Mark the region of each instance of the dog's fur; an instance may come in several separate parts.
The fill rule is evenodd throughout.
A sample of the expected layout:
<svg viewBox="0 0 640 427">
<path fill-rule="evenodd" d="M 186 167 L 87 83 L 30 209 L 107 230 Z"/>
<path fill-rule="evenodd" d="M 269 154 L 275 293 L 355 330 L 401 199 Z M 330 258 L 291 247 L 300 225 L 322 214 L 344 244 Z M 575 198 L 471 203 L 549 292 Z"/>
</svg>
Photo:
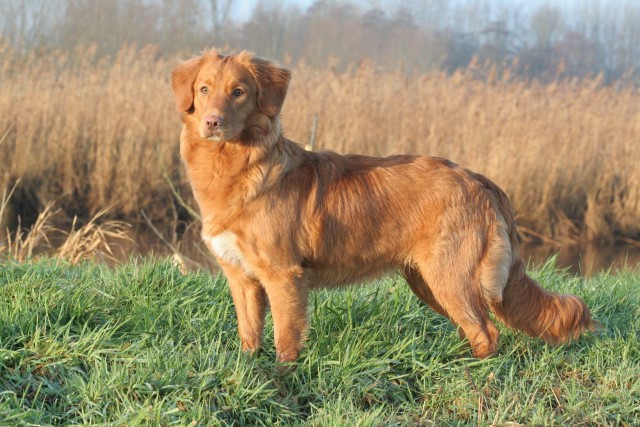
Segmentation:
<svg viewBox="0 0 640 427">
<path fill-rule="evenodd" d="M 474 356 L 484 358 L 497 352 L 499 333 L 487 314 L 490 309 L 506 325 L 553 344 L 565 342 L 596 326 L 585 303 L 578 297 L 547 292 L 528 276 L 519 253 L 513 211 L 505 194 L 490 180 L 442 158 L 403 155 L 384 158 L 307 151 L 283 137 L 279 116 L 290 78 L 289 70 L 246 52 L 224 57 L 214 50 L 177 65 L 171 75 L 177 110 L 182 113 L 181 153 L 202 218 L 202 236 L 227 277 L 238 318 L 239 333 L 244 351 L 254 351 L 260 346 L 267 301 L 273 314 L 278 362 L 295 361 L 306 337 L 308 292 L 312 289 L 358 283 L 398 269 L 414 293 L 434 310 L 450 319 L 458 328 L 461 336 L 469 340 Z"/>
</svg>

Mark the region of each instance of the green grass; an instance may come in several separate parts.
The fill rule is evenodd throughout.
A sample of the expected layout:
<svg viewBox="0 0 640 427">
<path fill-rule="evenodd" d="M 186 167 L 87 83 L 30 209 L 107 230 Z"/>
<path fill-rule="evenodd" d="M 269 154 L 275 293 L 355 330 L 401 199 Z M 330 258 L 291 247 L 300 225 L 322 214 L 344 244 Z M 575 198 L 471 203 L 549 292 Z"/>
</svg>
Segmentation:
<svg viewBox="0 0 640 427">
<path fill-rule="evenodd" d="M 604 326 L 601 331 L 572 344 L 554 348 L 501 327 L 501 355 L 484 361 L 475 360 L 447 321 L 421 305 L 401 280 L 391 278 L 357 288 L 313 294 L 310 309 L 312 319 L 307 346 L 293 371 L 279 376 L 274 359 L 272 324 L 268 318 L 264 350 L 255 358 L 240 353 L 234 309 L 224 279 L 203 274 L 182 275 L 166 261 L 134 261 L 115 269 L 93 265 L 72 266 L 50 258 L 29 264 L 0 263 L 0 425 L 309 425 L 313 426 L 452 425 L 640 425 L 640 271 L 603 274 L 589 279 L 573 277 L 554 268 L 553 261 L 533 273 L 548 288 L 582 295 Z"/>
</svg>

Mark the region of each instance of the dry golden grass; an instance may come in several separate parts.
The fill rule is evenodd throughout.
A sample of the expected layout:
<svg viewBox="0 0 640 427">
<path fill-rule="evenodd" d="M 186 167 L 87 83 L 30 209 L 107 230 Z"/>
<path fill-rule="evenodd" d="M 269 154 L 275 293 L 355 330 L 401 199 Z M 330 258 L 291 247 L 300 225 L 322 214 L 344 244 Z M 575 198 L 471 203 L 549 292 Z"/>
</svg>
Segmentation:
<svg viewBox="0 0 640 427">
<path fill-rule="evenodd" d="M 103 221 L 103 217 L 107 214 L 108 209 L 103 209 L 97 213 L 85 224 L 79 227 L 77 225 L 77 219 L 74 218 L 71 228 L 64 241 L 57 249 L 57 257 L 64 259 L 75 265 L 83 260 L 95 260 L 113 262 L 118 260 L 114 250 L 119 241 L 129 240 L 129 225 L 121 221 L 111 220 Z"/>
<path fill-rule="evenodd" d="M 604 87 L 598 79 L 554 82 L 548 86 L 490 75 L 478 80 L 476 68 L 450 75 L 442 73 L 408 76 L 402 73 L 383 73 L 364 63 L 343 74 L 296 65 L 282 117 L 287 137 L 303 144 L 308 144 L 316 117 L 315 148 L 380 155 L 407 152 L 444 156 L 490 177 L 508 193 L 517 211 L 517 219 L 527 234 L 558 240 L 640 238 L 640 106 L 640 92 L 629 87 Z M 169 177 L 182 195 L 189 195 L 178 156 L 179 118 L 175 112 L 168 78 L 173 61 L 160 58 L 153 49 L 123 49 L 116 58 L 97 60 L 91 50 L 79 50 L 73 53 L 19 55 L 4 47 L 0 51 L 0 135 L 7 134 L 0 146 L 0 189 L 9 188 L 20 177 L 13 211 L 23 209 L 29 199 L 40 210 L 48 201 L 64 196 L 60 205 L 70 218 L 77 214 L 88 219 L 107 206 L 113 206 L 111 217 L 138 223 L 143 208 L 154 222 L 175 221 L 177 208 L 181 219 L 191 218 L 178 204 L 165 176 Z"/>
<path fill-rule="evenodd" d="M 7 252 L 6 256 L 17 261 L 22 262 L 32 258 L 36 253 L 36 251 L 42 251 L 46 248 L 51 248 L 50 236 L 55 229 L 49 219 L 55 214 L 54 203 L 50 202 L 44 208 L 30 228 L 26 229 L 19 224 L 14 232 L 8 234 L 7 241 L 0 248 L 0 254 Z"/>
<path fill-rule="evenodd" d="M 108 209 L 101 210 L 84 225 L 78 226 L 75 217 L 69 232 L 54 227 L 55 217 L 59 210 L 55 208 L 56 201 L 48 202 L 34 222 L 29 228 L 24 228 L 19 224 L 13 232 L 7 234 L 6 241 L 0 242 L 0 259 L 5 258 L 20 262 L 25 262 L 43 255 L 48 256 L 53 255 L 74 264 L 87 260 L 115 263 L 123 258 L 124 253 L 114 253 L 122 242 L 132 242 L 129 232 L 129 225 L 121 221 L 103 219 Z M 3 197 L 0 209 L 0 215 L 7 200 Z M 52 238 L 60 241 L 54 245 L 50 242 Z"/>
<path fill-rule="evenodd" d="M 114 211 L 125 216 L 136 214 L 141 207 L 161 206 L 170 200 L 160 168 L 161 161 L 170 166 L 177 166 L 176 155 L 179 120 L 172 110 L 168 80 L 169 62 L 155 60 L 153 50 L 123 49 L 114 60 L 96 60 L 91 50 L 79 51 L 72 54 L 31 54 L 27 57 L 17 56 L 6 49 L 0 53 L 2 84 L 0 91 L 0 130 L 10 129 L 5 142 L 0 148 L 4 154 L 0 160 L 1 179 L 5 182 L 21 177 L 22 186 L 41 202 L 67 193 L 65 211 L 70 214 L 77 212 L 86 217 L 92 216 L 106 206 L 115 205 Z"/>
</svg>

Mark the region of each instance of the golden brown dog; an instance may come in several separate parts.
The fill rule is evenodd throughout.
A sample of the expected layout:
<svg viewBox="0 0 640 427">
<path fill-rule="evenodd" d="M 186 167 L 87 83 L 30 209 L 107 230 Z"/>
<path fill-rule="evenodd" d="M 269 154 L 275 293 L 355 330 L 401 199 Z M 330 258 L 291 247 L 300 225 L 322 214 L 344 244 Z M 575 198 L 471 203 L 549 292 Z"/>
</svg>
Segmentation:
<svg viewBox="0 0 640 427">
<path fill-rule="evenodd" d="M 239 333 L 243 350 L 253 351 L 260 347 L 267 300 L 273 315 L 278 362 L 295 361 L 303 344 L 307 323 L 308 292 L 312 289 L 357 283 L 399 269 L 415 294 L 437 312 L 448 317 L 469 342 L 476 357 L 484 358 L 497 352 L 499 332 L 487 315 L 489 310 L 509 326 L 554 344 L 565 342 L 596 326 L 585 303 L 578 297 L 547 292 L 528 276 L 518 250 L 514 215 L 506 195 L 490 180 L 444 159 L 406 155 L 381 158 L 325 152 L 308 152 L 282 135 L 279 115 L 288 87 L 290 71 L 246 52 L 224 57 L 214 50 L 175 66 L 171 77 L 178 112 L 182 112 L 181 153 L 196 200 L 202 213 L 202 237 L 227 276 L 237 314 Z"/>
</svg>

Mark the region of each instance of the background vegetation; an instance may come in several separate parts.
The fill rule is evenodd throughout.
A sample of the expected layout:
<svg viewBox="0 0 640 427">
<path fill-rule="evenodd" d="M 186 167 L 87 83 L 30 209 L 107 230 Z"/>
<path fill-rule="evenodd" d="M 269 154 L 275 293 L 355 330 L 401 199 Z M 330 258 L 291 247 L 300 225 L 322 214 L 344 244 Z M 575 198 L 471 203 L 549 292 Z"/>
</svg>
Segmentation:
<svg viewBox="0 0 640 427">
<path fill-rule="evenodd" d="M 636 162 L 640 155 L 640 95 L 635 85 L 604 85 L 600 78 L 559 79 L 547 84 L 527 82 L 507 73 L 499 77 L 494 69 L 474 65 L 451 74 L 435 71 L 423 74 L 377 70 L 372 63 L 365 62 L 338 73 L 329 68 L 318 69 L 301 64 L 293 66 L 293 79 L 283 112 L 285 134 L 304 145 L 314 139 L 314 148 L 379 155 L 407 152 L 444 156 L 490 177 L 510 195 L 525 233 L 557 240 L 588 240 L 637 239 L 640 235 L 640 171 Z M 192 219 L 175 199 L 174 189 L 188 201 L 190 194 L 178 156 L 179 115 L 175 113 L 168 78 L 173 61 L 159 56 L 156 48 L 122 48 L 114 58 L 97 56 L 95 49 L 77 49 L 72 52 L 22 54 L 6 45 L 0 52 L 2 88 L 0 94 L 0 128 L 5 134 L 0 146 L 0 188 L 16 188 L 4 217 L 12 229 L 19 214 L 25 226 L 33 222 L 47 202 L 58 199 L 66 217 L 89 218 L 106 207 L 112 207 L 106 216 L 140 224 L 142 210 L 167 233 L 182 232 Z"/>
<path fill-rule="evenodd" d="M 640 8 L 636 1 L 595 1 L 561 6 L 487 0 L 367 1 L 317 0 L 304 9 L 293 3 L 258 1 L 251 7 L 236 0 L 186 0 L 181 2 L 137 0 L 0 0 L 0 190 L 14 191 L 0 218 L 0 241 L 6 240 L 6 231 L 30 227 L 50 202 L 57 201 L 58 210 L 50 219 L 56 225 L 67 229 L 75 216 L 81 224 L 108 207 L 102 218 L 136 224 L 152 222 L 176 245 L 183 234 L 197 229 L 186 207 L 191 201 L 178 156 L 179 117 L 173 110 L 168 75 L 177 58 L 183 58 L 214 44 L 227 50 L 252 49 L 260 55 L 277 59 L 293 68 L 294 76 L 283 112 L 287 137 L 315 148 L 380 155 L 407 152 L 444 156 L 490 177 L 506 190 L 515 205 L 524 236 L 554 242 L 640 240 L 640 173 L 634 161 L 639 158 L 640 110 L 638 84 Z"/>
<path fill-rule="evenodd" d="M 608 83 L 626 75 L 637 78 L 640 62 L 640 4 L 634 0 L 598 0 L 563 2 L 542 2 L 519 0 L 304 0 L 297 1 L 183 0 L 177 2 L 158 0 L 1 0 L 0 32 L 14 46 L 24 51 L 34 48 L 70 50 L 79 45 L 96 45 L 98 55 L 115 55 L 124 44 L 157 45 L 166 57 L 187 49 L 198 51 L 207 46 L 254 50 L 267 57 L 296 62 L 303 60 L 311 66 L 323 68 L 330 57 L 340 69 L 366 57 L 387 70 L 403 69 L 422 73 L 434 70 L 454 71 L 459 68 L 465 68 L 477 58 L 482 63 L 488 61 L 502 68 L 507 67 L 523 76 L 549 81 L 560 75 L 566 77 L 598 75 L 601 71 Z"/>
</svg>

